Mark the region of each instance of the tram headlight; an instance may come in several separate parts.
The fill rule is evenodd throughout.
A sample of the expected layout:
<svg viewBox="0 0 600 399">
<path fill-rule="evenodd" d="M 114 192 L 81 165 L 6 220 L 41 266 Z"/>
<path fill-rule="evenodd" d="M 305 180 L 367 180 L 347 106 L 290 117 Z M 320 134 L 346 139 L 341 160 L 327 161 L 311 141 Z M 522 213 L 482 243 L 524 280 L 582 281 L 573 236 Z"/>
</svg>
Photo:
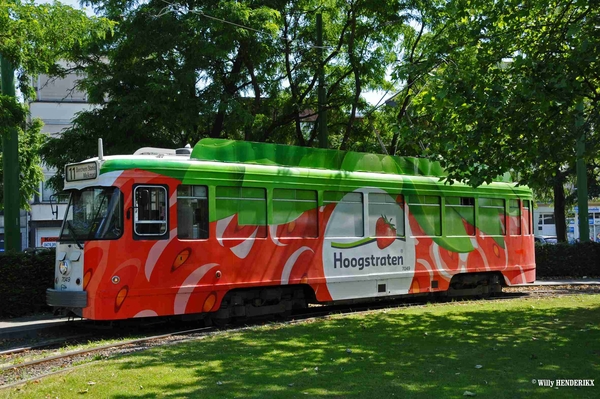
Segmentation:
<svg viewBox="0 0 600 399">
<path fill-rule="evenodd" d="M 70 273 L 70 266 L 68 260 L 63 260 L 59 261 L 59 271 L 62 275 L 66 275 Z"/>
</svg>

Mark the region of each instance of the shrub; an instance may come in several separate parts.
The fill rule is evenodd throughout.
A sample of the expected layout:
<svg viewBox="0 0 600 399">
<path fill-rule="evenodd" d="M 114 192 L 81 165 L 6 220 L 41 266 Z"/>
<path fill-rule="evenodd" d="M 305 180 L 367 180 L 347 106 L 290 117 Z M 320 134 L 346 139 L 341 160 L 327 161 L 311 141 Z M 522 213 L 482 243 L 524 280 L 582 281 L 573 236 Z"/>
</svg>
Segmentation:
<svg viewBox="0 0 600 399">
<path fill-rule="evenodd" d="M 0 317 L 17 317 L 37 312 L 51 310 L 46 304 L 46 289 L 53 286 L 55 254 L 54 249 L 33 254 L 9 252 L 0 254 L 0 298 Z"/>
<path fill-rule="evenodd" d="M 535 250 L 537 270 L 536 278 L 553 277 L 575 277 L 580 278 L 585 276 L 592 277 L 600 276 L 600 243 L 588 242 L 590 243 L 579 243 L 573 244 L 559 243 L 555 245 L 536 245 Z"/>
</svg>

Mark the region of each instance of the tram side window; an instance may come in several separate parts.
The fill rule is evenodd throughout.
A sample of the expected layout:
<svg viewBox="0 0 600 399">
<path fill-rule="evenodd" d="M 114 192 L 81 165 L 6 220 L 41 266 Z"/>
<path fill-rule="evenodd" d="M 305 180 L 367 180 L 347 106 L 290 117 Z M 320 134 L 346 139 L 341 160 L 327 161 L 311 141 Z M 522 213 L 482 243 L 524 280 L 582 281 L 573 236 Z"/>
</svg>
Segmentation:
<svg viewBox="0 0 600 399">
<path fill-rule="evenodd" d="M 187 239 L 204 239 L 208 238 L 208 207 L 207 186 L 180 185 L 177 189 L 177 226 L 178 238 Z"/>
<path fill-rule="evenodd" d="M 506 224 L 505 201 L 504 199 L 496 198 L 479 198 L 478 202 L 479 206 L 479 223 L 478 225 L 481 232 L 486 235 L 506 235 Z"/>
<path fill-rule="evenodd" d="M 509 200 L 509 212 L 510 226 L 509 231 L 510 235 L 521 235 L 522 230 L 521 229 L 521 217 L 520 200 L 516 199 L 514 200 Z"/>
<path fill-rule="evenodd" d="M 445 222 L 444 220 L 445 235 L 452 236 L 475 236 L 475 213 L 474 198 L 464 197 L 446 197 L 445 200 Z"/>
<path fill-rule="evenodd" d="M 409 206 L 412 213 L 423 230 L 426 236 L 440 236 L 442 232 L 441 225 L 441 208 L 440 197 L 436 196 L 431 196 L 411 195 L 409 198 Z"/>
<path fill-rule="evenodd" d="M 242 187 L 230 187 L 220 186 L 216 188 L 216 205 L 217 219 L 221 220 L 229 217 L 233 217 L 223 233 L 222 239 L 246 239 L 251 237 L 258 238 L 265 238 L 267 235 L 267 213 L 266 190 L 262 188 Z"/>
<path fill-rule="evenodd" d="M 325 207 L 329 207 L 334 206 L 333 214 L 325 232 L 325 237 L 354 238 L 364 236 L 363 193 L 332 191 L 325 191 L 323 199 Z"/>
<path fill-rule="evenodd" d="M 313 238 L 318 237 L 318 211 L 317 192 L 309 190 L 289 189 L 273 189 L 273 223 L 278 226 L 276 232 L 276 236 L 282 238 Z"/>
<path fill-rule="evenodd" d="M 370 193 L 368 197 L 369 223 L 369 236 L 374 237 L 386 235 L 386 232 L 390 229 L 395 229 L 395 236 L 405 236 L 404 205 L 404 196 L 400 194 Z"/>
<path fill-rule="evenodd" d="M 168 211 L 167 196 L 167 191 L 165 187 L 161 186 L 137 186 L 134 190 L 134 196 L 135 200 L 134 209 L 134 231 L 137 236 L 164 236 L 167 232 L 167 215 Z"/>
<path fill-rule="evenodd" d="M 523 220 L 524 218 L 523 233 L 525 235 L 531 235 L 533 230 L 532 227 L 532 216 L 531 201 L 527 200 L 523 200 Z"/>
</svg>

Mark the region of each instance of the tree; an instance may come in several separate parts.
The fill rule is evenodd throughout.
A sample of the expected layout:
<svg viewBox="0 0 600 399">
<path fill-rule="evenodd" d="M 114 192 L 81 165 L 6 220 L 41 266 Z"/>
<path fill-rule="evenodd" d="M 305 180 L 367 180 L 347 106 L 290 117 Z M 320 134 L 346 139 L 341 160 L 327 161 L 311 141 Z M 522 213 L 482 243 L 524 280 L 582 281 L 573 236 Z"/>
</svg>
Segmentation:
<svg viewBox="0 0 600 399">
<path fill-rule="evenodd" d="M 142 3 L 107 0 L 90 0 L 96 11 L 118 22 L 113 35 L 82 48 L 76 56 L 87 76 L 80 85 L 89 93 L 89 100 L 99 106 L 92 111 L 81 113 L 61 138 L 50 140 L 43 148 L 44 160 L 61 171 L 65 163 L 95 155 L 97 138 L 104 138 L 107 154 L 130 153 L 142 145 L 165 146 L 171 147 L 194 143 L 203 137 L 218 137 L 314 146 L 316 135 L 313 121 L 317 107 L 316 85 L 318 66 L 315 43 L 315 14 L 320 11 L 324 16 L 327 105 L 331 146 L 357 149 L 367 141 L 376 142 L 367 124 L 357 117 L 369 108 L 360 95 L 364 89 L 392 89 L 387 77 L 388 63 L 395 59 L 397 37 L 410 22 L 410 4 L 394 2 L 355 1 L 204 1 L 194 0 L 185 2 L 154 0 Z M 53 179 L 54 187 L 61 187 L 61 174 Z"/>
<path fill-rule="evenodd" d="M 89 0 L 96 10 L 119 24 L 111 35 L 75 48 L 75 57 L 88 75 L 81 84 L 98 108 L 79 114 L 72 129 L 43 146 L 45 161 L 61 170 L 65 163 L 95 155 L 97 137 L 105 138 L 107 154 L 132 152 L 142 145 L 181 146 L 207 136 L 312 146 L 315 142 L 316 84 L 320 67 L 315 46 L 315 15 L 322 12 L 324 19 L 329 147 L 425 156 L 441 160 L 449 173 L 449 182 L 463 179 L 476 187 L 511 169 L 520 182 L 538 188 L 553 185 L 557 212 L 564 212 L 563 182 L 567 179 L 577 136 L 575 121 L 582 116 L 575 105 L 583 100 L 589 155 L 595 152 L 598 111 L 597 55 L 599 42 L 598 1 L 560 0 L 529 2 L 527 8 L 512 0 L 394 1 L 353 0 L 249 1 L 220 0 L 150 1 Z M 396 91 L 391 106 L 372 108 L 360 97 L 364 89 Z M 60 173 L 55 179 L 56 187 L 62 182 Z"/>
<path fill-rule="evenodd" d="M 107 20 L 87 17 L 83 12 L 64 5 L 60 3 L 37 5 L 32 1 L 13 0 L 9 1 L 2 0 L 0 7 L 0 54 L 16 68 L 19 89 L 25 99 L 33 98 L 34 94 L 30 85 L 31 77 L 41 73 L 56 76 L 62 75 L 67 71 L 55 62 L 62 59 L 68 60 L 72 50 L 98 35 L 102 35 L 112 26 Z M 37 190 L 43 177 L 40 166 L 40 158 L 38 154 L 44 138 L 41 134 L 41 121 L 26 122 L 27 109 L 15 97 L 0 96 L 0 133 L 5 136 L 10 129 L 16 129 L 19 143 L 20 189 L 20 203 L 22 209 L 29 209 L 29 201 Z M 3 197 L 5 191 L 3 186 L 0 197 Z M 0 166 L 0 176 L 3 173 Z"/>
<path fill-rule="evenodd" d="M 527 7 L 511 1 L 458 1 L 448 2 L 444 10 L 446 20 L 453 23 L 442 24 L 446 32 L 440 36 L 438 53 L 444 56 L 445 62 L 435 69 L 424 87 L 412 100 L 413 124 L 401 120 L 401 128 L 414 130 L 410 140 L 426 143 L 423 155 L 439 158 L 449 173 L 449 179 L 467 180 L 474 186 L 490 181 L 507 170 L 517 171 L 519 182 L 538 187 L 550 185 L 554 186 L 556 220 L 565 220 L 564 191 L 565 172 L 575 159 L 575 143 L 581 132 L 574 128 L 576 119 L 583 116 L 587 133 L 587 158 L 598 151 L 595 127 L 598 120 L 600 83 L 597 56 L 600 45 L 600 9 L 597 2 L 560 0 L 529 2 Z M 585 104 L 582 116 L 575 107 L 580 100 Z M 559 238 L 565 240 L 564 224 L 559 230 Z"/>
<path fill-rule="evenodd" d="M 91 1 L 97 12 L 119 22 L 112 35 L 92 43 L 75 55 L 86 74 L 80 86 L 88 92 L 90 102 L 99 105 L 93 111 L 81 113 L 74 121 L 74 125 L 59 138 L 50 140 L 43 150 L 45 161 L 61 170 L 63 165 L 95 154 L 97 138 L 103 137 L 107 155 L 118 153 L 131 153 L 141 146 L 175 147 L 198 141 L 202 137 L 220 137 L 224 130 L 236 133 L 235 138 L 252 138 L 251 126 L 262 121 L 261 115 L 265 107 L 263 97 L 269 97 L 277 91 L 272 82 L 274 61 L 269 58 L 276 52 L 269 43 L 276 27 L 277 12 L 265 7 L 251 7 L 243 2 L 192 1 L 185 4 L 151 1 L 139 5 L 133 2 L 103 1 Z M 62 172 L 51 181 L 56 188 L 62 187 Z M 255 99 L 242 95 L 250 89 L 254 91 Z"/>
<path fill-rule="evenodd" d="M 20 209 L 30 209 L 29 202 L 38 191 L 39 187 L 39 183 L 43 180 L 43 174 L 40 166 L 41 160 L 39 153 L 45 137 L 41 132 L 42 124 L 41 120 L 37 119 L 29 123 L 23 123 L 21 119 L 17 129 L 19 143 L 18 152 L 20 170 L 19 191 L 20 197 L 19 199 Z M 0 190 L 0 207 L 4 204 L 5 189 Z M 3 168 L 0 168 L 0 182 L 4 180 L 4 173 Z M 3 151 L 0 155 L 0 166 L 3 161 Z M 6 126 L 5 123 L 0 122 L 2 126 Z M 2 128 L 2 134 L 4 134 L 4 128 Z M 0 151 L 2 147 L 0 144 Z"/>
</svg>

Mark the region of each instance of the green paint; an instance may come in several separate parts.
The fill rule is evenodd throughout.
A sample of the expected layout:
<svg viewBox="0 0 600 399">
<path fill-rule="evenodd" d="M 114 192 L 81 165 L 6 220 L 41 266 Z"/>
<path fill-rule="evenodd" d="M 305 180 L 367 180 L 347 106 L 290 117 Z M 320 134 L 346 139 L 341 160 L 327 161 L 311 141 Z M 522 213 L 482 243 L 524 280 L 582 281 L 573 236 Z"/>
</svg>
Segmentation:
<svg viewBox="0 0 600 399">
<path fill-rule="evenodd" d="M 195 147 L 190 157 L 196 160 L 267 165 L 277 165 L 283 167 L 295 167 L 317 169 L 325 169 L 346 172 L 370 172 L 377 173 L 444 177 L 445 174 L 439 163 L 424 159 L 345 151 L 282 145 L 217 139 L 203 139 Z"/>
<path fill-rule="evenodd" d="M 217 220 L 226 218 L 236 214 L 238 215 L 238 225 L 243 226 L 247 225 L 260 226 L 266 226 L 267 222 L 267 208 L 266 191 L 261 188 L 231 187 L 221 187 L 216 187 L 216 200 L 218 204 L 216 208 L 216 214 Z"/>
<path fill-rule="evenodd" d="M 503 237 L 507 225 L 506 222 L 507 220 L 505 216 L 505 201 L 502 199 L 480 198 L 478 206 L 479 217 L 478 220 L 478 229 L 487 235 L 491 236 L 501 248 L 505 248 L 505 244 Z M 501 223 L 504 217 L 504 225 Z"/>
<path fill-rule="evenodd" d="M 4 232 L 5 250 L 21 251 L 20 225 L 20 209 L 19 176 L 20 172 L 19 168 L 18 145 L 18 132 L 16 126 L 9 126 L 6 133 L 2 136 L 3 168 L 4 210 Z M 14 70 L 12 64 L 5 58 L 0 55 L 0 69 L 2 88 L 2 94 L 15 98 Z"/>
<path fill-rule="evenodd" d="M 272 223 L 276 225 L 285 224 L 297 219 L 299 217 L 305 212 L 318 207 L 317 196 L 317 192 L 312 190 L 280 189 L 273 189 L 273 206 Z"/>
<path fill-rule="evenodd" d="M 475 207 L 455 207 L 446 205 L 444 225 L 446 229 L 444 232 L 445 235 L 454 236 L 468 236 L 464 221 L 471 226 L 475 226 Z M 469 234 L 473 236 L 475 234 Z"/>
<path fill-rule="evenodd" d="M 532 200 L 531 189 L 510 183 L 497 182 L 483 185 L 475 189 L 463 183 L 445 184 L 440 180 L 445 174 L 439 164 L 425 159 L 408 158 L 332 150 L 213 139 L 204 139 L 196 145 L 189 160 L 183 157 L 146 158 L 132 157 L 108 157 L 102 165 L 100 173 L 123 170 L 138 169 L 171 177 L 191 185 L 207 185 L 218 206 L 211 207 L 210 222 L 238 214 L 238 225 L 266 225 L 268 219 L 271 224 L 285 224 L 297 219 L 305 212 L 333 201 L 339 201 L 344 194 L 367 187 L 383 190 L 392 195 L 403 194 L 412 214 L 427 236 L 431 236 L 438 245 L 451 251 L 465 253 L 474 250 L 471 240 L 464 227 L 463 220 L 473 224 L 486 235 L 492 235 L 500 247 L 505 248 L 501 216 L 506 210 L 516 217 L 516 211 L 512 206 L 517 198 Z M 473 208 L 457 208 L 444 205 L 442 198 L 449 203 L 456 203 L 461 196 L 481 201 L 478 208 L 479 219 L 475 222 Z M 334 244 L 354 246 L 373 241 L 371 236 L 349 244 Z M 442 232 L 442 219 L 446 227 Z M 273 199 L 269 205 L 267 198 Z"/>
<path fill-rule="evenodd" d="M 467 237 L 465 232 L 463 237 L 450 237 L 442 236 L 442 226 L 441 222 L 444 213 L 441 204 L 441 197 L 448 194 L 444 185 L 439 183 L 435 186 L 424 189 L 414 181 L 410 180 L 406 183 L 406 188 L 416 193 L 408 197 L 409 208 L 419 225 L 427 236 L 431 236 L 435 243 L 451 251 L 465 253 L 474 250 L 470 237 Z M 426 191 L 427 195 L 423 195 Z"/>
<path fill-rule="evenodd" d="M 346 249 L 353 248 L 374 242 L 376 242 L 376 238 L 368 237 L 362 239 L 348 243 L 331 242 L 331 246 L 334 248 L 341 249 Z"/>
<path fill-rule="evenodd" d="M 531 198 L 531 191 L 526 187 L 505 183 L 494 183 L 482 186 L 474 191 L 471 187 L 461 183 L 443 184 L 439 178 L 445 175 L 438 163 L 432 163 L 425 159 L 407 158 L 342 151 L 212 139 L 204 139 L 196 145 L 189 161 L 184 158 L 152 158 L 140 159 L 136 157 L 124 158 L 108 158 L 102 165 L 100 173 L 123 170 L 138 169 L 160 174 L 181 180 L 185 184 L 206 184 L 210 182 L 225 182 L 229 185 L 260 185 L 269 189 L 301 184 L 303 188 L 349 191 L 362 187 L 377 187 L 390 192 L 442 194 L 489 195 Z M 371 172 L 369 175 L 353 172 Z"/>
</svg>

